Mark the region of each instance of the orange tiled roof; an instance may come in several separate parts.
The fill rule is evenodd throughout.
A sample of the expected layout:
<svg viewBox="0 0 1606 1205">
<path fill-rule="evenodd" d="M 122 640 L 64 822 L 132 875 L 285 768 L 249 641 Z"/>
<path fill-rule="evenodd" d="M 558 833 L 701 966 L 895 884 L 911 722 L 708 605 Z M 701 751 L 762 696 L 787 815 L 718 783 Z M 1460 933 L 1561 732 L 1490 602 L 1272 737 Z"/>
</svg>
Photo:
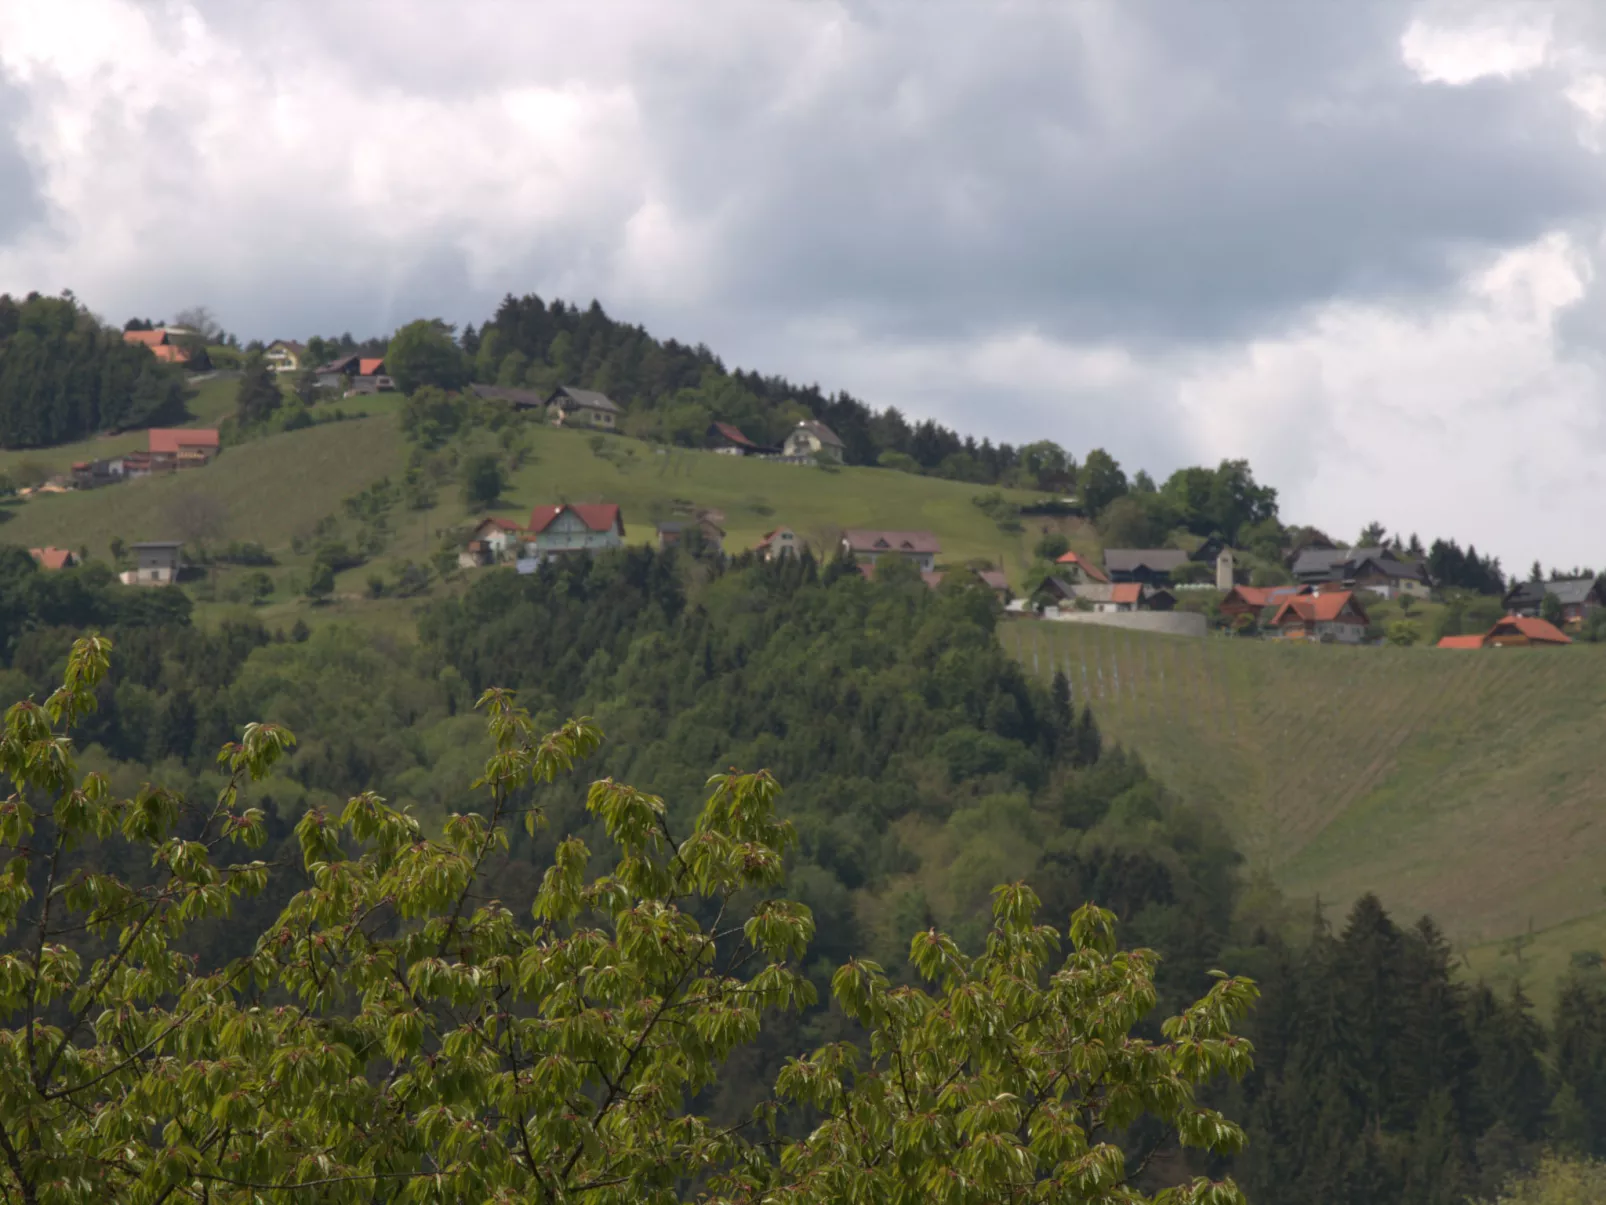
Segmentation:
<svg viewBox="0 0 1606 1205">
<path fill-rule="evenodd" d="M 42 568 L 49 570 L 59 570 L 68 566 L 74 555 L 69 549 L 53 547 L 30 548 L 30 553 Z"/>
<path fill-rule="evenodd" d="M 1347 605 L 1351 606 L 1362 622 L 1366 622 L 1366 616 L 1360 605 L 1353 600 L 1353 593 L 1349 591 L 1334 591 L 1311 595 L 1299 595 L 1288 598 L 1280 607 L 1273 620 L 1274 626 L 1281 624 L 1290 611 L 1304 622 L 1329 622 L 1337 620 Z"/>
<path fill-rule="evenodd" d="M 378 375 L 382 373 L 384 362 L 383 358 L 364 358 L 359 360 L 358 374 L 364 376 Z"/>
<path fill-rule="evenodd" d="M 1142 584 L 1137 582 L 1116 584 L 1111 587 L 1110 602 L 1118 604 L 1126 604 L 1136 606 L 1141 602 L 1142 594 Z"/>
<path fill-rule="evenodd" d="M 154 348 L 166 345 L 168 337 L 166 332 L 161 330 L 144 331 L 140 330 L 131 330 L 123 332 L 123 339 L 125 343 L 138 344 Z"/>
<path fill-rule="evenodd" d="M 1484 646 L 1485 634 L 1469 635 L 1447 636 L 1440 639 L 1436 647 L 1447 649 L 1480 649 Z"/>
<path fill-rule="evenodd" d="M 1101 583 L 1108 583 L 1109 579 L 1106 573 L 1100 568 L 1083 559 L 1073 551 L 1068 551 L 1055 560 L 1057 564 L 1066 564 L 1079 566 L 1088 576 Z"/>
<path fill-rule="evenodd" d="M 1522 616 L 1507 616 L 1496 622 L 1487 634 L 1486 639 L 1491 639 L 1498 635 L 1513 632 L 1519 633 L 1532 641 L 1543 643 L 1568 644 L 1572 643 L 1571 639 L 1549 622 L 1539 618 Z"/>
<path fill-rule="evenodd" d="M 617 525 L 622 529 L 618 504 L 575 504 L 538 506 L 533 509 L 528 530 L 534 533 L 544 532 L 560 514 L 567 510 L 577 515 L 590 531 L 606 532 Z"/>
<path fill-rule="evenodd" d="M 217 450 L 219 446 L 219 432 L 215 429 L 153 429 L 147 430 L 149 453 L 175 455 L 186 449 L 202 449 Z"/>
</svg>

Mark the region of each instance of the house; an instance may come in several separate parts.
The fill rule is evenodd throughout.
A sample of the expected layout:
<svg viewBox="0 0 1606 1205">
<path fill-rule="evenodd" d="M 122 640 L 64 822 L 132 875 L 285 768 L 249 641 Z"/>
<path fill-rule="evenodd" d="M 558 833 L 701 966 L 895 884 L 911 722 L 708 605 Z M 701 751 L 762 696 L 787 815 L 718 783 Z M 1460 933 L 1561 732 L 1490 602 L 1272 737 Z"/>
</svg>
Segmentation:
<svg viewBox="0 0 1606 1205">
<path fill-rule="evenodd" d="M 1108 583 L 1110 579 L 1103 570 L 1073 551 L 1069 551 L 1057 558 L 1056 563 L 1060 567 L 1060 576 L 1068 583 L 1081 584 Z"/>
<path fill-rule="evenodd" d="M 1010 602 L 1013 596 L 1007 577 L 1001 570 L 979 570 L 974 574 L 982 583 L 997 596 L 1000 602 L 1006 605 Z"/>
<path fill-rule="evenodd" d="M 609 430 L 615 429 L 623 411 L 619 406 L 600 392 L 565 386 L 557 389 L 547 400 L 548 415 L 553 425 L 587 427 Z"/>
<path fill-rule="evenodd" d="M 74 487 L 80 489 L 89 489 L 120 482 L 124 476 L 125 458 L 118 457 L 87 462 L 76 462 L 72 465 L 71 478 Z"/>
<path fill-rule="evenodd" d="M 264 359 L 271 370 L 276 373 L 294 372 L 299 370 L 306 355 L 305 345 L 289 340 L 275 340 L 266 347 L 263 353 Z"/>
<path fill-rule="evenodd" d="M 1192 560 L 1189 553 L 1176 549 L 1158 549 L 1136 550 L 1106 549 L 1104 555 L 1104 567 L 1109 581 L 1117 583 L 1138 582 L 1148 584 L 1168 584 L 1171 580 L 1171 574 Z"/>
<path fill-rule="evenodd" d="M 470 391 L 482 400 L 504 402 L 517 411 L 545 410 L 547 403 L 546 397 L 538 391 L 526 389 L 491 385 L 476 384 L 470 386 Z"/>
<path fill-rule="evenodd" d="M 790 527 L 779 527 L 767 533 L 754 548 L 760 560 L 768 562 L 790 556 L 798 556 L 807 545 Z"/>
<path fill-rule="evenodd" d="M 741 456 L 769 453 L 773 454 L 773 449 L 763 447 L 753 442 L 738 428 L 731 424 L 717 421 L 710 424 L 706 433 L 705 442 L 708 449 L 721 454 Z"/>
<path fill-rule="evenodd" d="M 565 504 L 534 507 L 525 536 L 524 551 L 526 559 L 545 560 L 576 552 L 589 553 L 622 546 L 625 532 L 618 504 Z"/>
<path fill-rule="evenodd" d="M 187 468 L 204 466 L 219 452 L 220 443 L 217 429 L 152 429 L 147 430 L 148 452 L 151 469 Z"/>
<path fill-rule="evenodd" d="M 174 339 L 173 334 L 193 334 L 182 330 L 159 329 L 150 331 L 132 330 L 123 332 L 124 343 L 147 347 L 159 361 L 180 365 L 192 371 L 204 371 L 212 367 L 204 347 L 191 347 Z"/>
<path fill-rule="evenodd" d="M 843 532 L 840 546 L 843 552 L 852 554 L 858 562 L 873 566 L 884 556 L 896 556 L 913 561 L 922 573 L 934 572 L 936 556 L 940 555 L 940 543 L 934 535 L 927 531 L 893 531 L 850 529 Z"/>
<path fill-rule="evenodd" d="M 1091 583 L 1085 587 L 1062 578 L 1050 576 L 1044 579 L 1034 596 L 1034 601 L 1050 600 L 1054 604 L 1073 603 L 1078 596 L 1078 591 L 1101 583 Z"/>
<path fill-rule="evenodd" d="M 1169 591 L 1137 582 L 1119 583 L 1095 583 L 1071 587 L 1073 603 L 1078 600 L 1089 604 L 1094 612 L 1121 613 L 1144 610 L 1169 611 L 1175 607 L 1175 598 Z"/>
<path fill-rule="evenodd" d="M 496 559 L 486 541 L 479 539 L 470 539 L 459 553 L 457 563 L 460 568 L 470 569 L 494 564 Z"/>
<path fill-rule="evenodd" d="M 126 453 L 121 459 L 122 473 L 123 479 L 131 479 L 149 476 L 152 470 L 152 456 L 147 452 Z"/>
<path fill-rule="evenodd" d="M 1483 637 L 1484 647 L 1553 647 L 1572 643 L 1571 639 L 1549 622 L 1539 618 L 1518 615 L 1504 617 L 1497 621 Z"/>
<path fill-rule="evenodd" d="M 1341 590 L 1315 594 L 1296 595 L 1288 598 L 1280 605 L 1270 624 L 1280 638 L 1355 644 L 1362 642 L 1369 619 L 1352 592 Z"/>
<path fill-rule="evenodd" d="M 1442 637 L 1436 647 L 1443 649 L 1471 649 L 1513 647 L 1555 647 L 1572 643 L 1571 639 L 1549 622 L 1535 617 L 1520 615 L 1509 615 L 1500 619 L 1486 632 L 1478 634 Z"/>
<path fill-rule="evenodd" d="M 801 421 L 786 437 L 783 443 L 782 454 L 785 458 L 800 461 L 810 461 L 817 458 L 839 463 L 843 460 L 844 445 L 839 437 L 823 423 L 811 419 Z"/>
<path fill-rule="evenodd" d="M 1591 610 L 1606 604 L 1606 597 L 1600 587 L 1600 578 L 1583 577 L 1539 582 L 1521 582 L 1504 596 L 1503 605 L 1509 614 L 1539 618 L 1546 595 L 1556 597 L 1565 624 L 1581 623 Z"/>
<path fill-rule="evenodd" d="M 1218 614 L 1232 622 L 1244 615 L 1255 617 L 1259 615 L 1268 607 L 1278 607 L 1290 597 L 1309 595 L 1314 591 L 1310 585 L 1299 584 L 1272 587 L 1232 586 L 1218 606 Z"/>
<path fill-rule="evenodd" d="M 57 570 L 74 567 L 78 564 L 78 558 L 71 550 L 49 546 L 41 548 L 29 548 L 30 554 L 42 570 Z"/>
<path fill-rule="evenodd" d="M 488 517 L 479 521 L 469 533 L 469 545 L 479 544 L 489 559 L 479 563 L 496 563 L 516 556 L 527 533 L 519 525 L 508 520 L 496 517 Z"/>
<path fill-rule="evenodd" d="M 709 518 L 701 517 L 689 524 L 674 521 L 661 522 L 657 526 L 658 546 L 661 550 L 681 544 L 694 532 L 700 538 L 703 548 L 722 552 L 725 532 Z"/>
<path fill-rule="evenodd" d="M 177 581 L 182 567 L 182 543 L 178 541 L 157 541 L 134 544 L 131 550 L 136 558 L 136 568 L 120 573 L 120 580 L 127 585 L 158 586 L 171 585 Z"/>
<path fill-rule="evenodd" d="M 1297 581 L 1317 587 L 1336 584 L 1352 589 L 1365 589 L 1386 599 L 1405 595 L 1425 599 L 1431 594 L 1431 583 L 1422 564 L 1398 559 L 1390 547 L 1378 546 L 1348 549 L 1307 547 L 1296 555 L 1292 570 Z"/>
</svg>

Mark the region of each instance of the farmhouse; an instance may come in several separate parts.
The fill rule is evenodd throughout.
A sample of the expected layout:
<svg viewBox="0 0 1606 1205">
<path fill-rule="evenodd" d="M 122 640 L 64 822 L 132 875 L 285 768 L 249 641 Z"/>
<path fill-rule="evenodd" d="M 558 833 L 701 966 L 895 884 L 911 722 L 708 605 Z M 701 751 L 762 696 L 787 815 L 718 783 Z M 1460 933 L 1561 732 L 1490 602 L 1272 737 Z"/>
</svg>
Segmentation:
<svg viewBox="0 0 1606 1205">
<path fill-rule="evenodd" d="M 622 546 L 625 532 L 619 505 L 610 503 L 596 504 L 565 504 L 534 507 L 525 537 L 524 558 L 539 561 L 574 553 L 590 553 Z"/>
<path fill-rule="evenodd" d="M 806 545 L 790 527 L 779 527 L 767 533 L 754 548 L 760 560 L 768 562 L 787 557 L 800 555 Z"/>
<path fill-rule="evenodd" d="M 1006 575 L 1001 570 L 976 570 L 975 575 L 979 581 L 995 594 L 1001 603 L 1007 605 L 1013 597 L 1011 589 Z"/>
<path fill-rule="evenodd" d="M 515 522 L 496 517 L 487 517 L 479 521 L 469 533 L 469 547 L 478 544 L 487 558 L 474 562 L 478 564 L 493 563 L 515 557 L 527 532 Z"/>
<path fill-rule="evenodd" d="M 526 411 L 546 408 L 547 402 L 544 395 L 534 390 L 482 384 L 475 384 L 470 386 L 471 393 L 484 400 L 505 402 L 515 410 Z"/>
<path fill-rule="evenodd" d="M 940 543 L 930 531 L 894 531 L 850 529 L 844 531 L 841 540 L 841 550 L 854 556 L 857 561 L 874 567 L 882 557 L 897 556 L 914 562 L 923 574 L 933 572 L 936 558 L 941 552 Z"/>
<path fill-rule="evenodd" d="M 1093 611 L 1103 613 L 1127 613 L 1142 610 L 1169 611 L 1175 607 L 1175 598 L 1168 590 L 1136 582 L 1077 585 L 1072 587 L 1073 598 L 1090 604 Z"/>
<path fill-rule="evenodd" d="M 203 346 L 192 348 L 172 338 L 172 332 L 166 328 L 146 331 L 134 330 L 122 332 L 125 343 L 145 346 L 159 361 L 180 365 L 192 371 L 205 371 L 212 366 Z"/>
<path fill-rule="evenodd" d="M 800 461 L 822 459 L 840 463 L 843 458 L 844 445 L 841 439 L 825 424 L 813 419 L 802 421 L 787 435 L 782 448 L 782 455 L 788 459 Z"/>
<path fill-rule="evenodd" d="M 264 359 L 271 370 L 276 373 L 294 372 L 299 370 L 307 353 L 303 344 L 288 340 L 275 340 L 265 348 L 263 353 Z"/>
<path fill-rule="evenodd" d="M 187 468 L 204 466 L 216 455 L 220 448 L 219 435 L 217 429 L 164 429 L 152 428 L 147 431 L 148 451 L 151 470 Z"/>
<path fill-rule="evenodd" d="M 615 429 L 623 410 L 605 395 L 599 392 L 566 386 L 557 389 L 547 401 L 549 418 L 553 425 L 587 427 L 609 430 Z"/>
<path fill-rule="evenodd" d="M 1365 589 L 1384 598 L 1393 598 L 1405 595 L 1425 599 L 1431 594 L 1431 583 L 1423 567 L 1418 563 L 1399 560 L 1390 547 L 1378 546 L 1350 549 L 1307 547 L 1296 556 L 1292 570 L 1296 580 L 1316 587 L 1339 584 L 1351 589 Z"/>
<path fill-rule="evenodd" d="M 1155 549 L 1137 550 L 1107 549 L 1104 554 L 1104 567 L 1109 581 L 1119 583 L 1168 584 L 1171 579 L 1171 574 L 1192 559 L 1189 553 L 1175 549 Z"/>
<path fill-rule="evenodd" d="M 1332 591 L 1327 593 L 1292 596 L 1280 605 L 1270 624 L 1279 636 L 1286 639 L 1298 639 L 1324 642 L 1359 643 L 1363 640 L 1369 620 L 1351 591 Z"/>
<path fill-rule="evenodd" d="M 750 439 L 735 425 L 718 421 L 711 423 L 706 433 L 705 444 L 708 449 L 721 454 L 739 456 L 774 454 L 775 449 L 763 447 Z"/>
<path fill-rule="evenodd" d="M 1255 618 L 1268 606 L 1277 607 L 1289 598 L 1312 594 L 1312 586 L 1298 585 L 1270 587 L 1236 586 L 1229 590 L 1218 607 L 1218 614 L 1232 622 L 1245 614 Z"/>
<path fill-rule="evenodd" d="M 664 549 L 687 543 L 700 542 L 702 548 L 717 551 L 723 551 L 724 530 L 707 517 L 701 517 L 690 523 L 675 521 L 660 522 L 657 526 L 658 547 Z"/>
<path fill-rule="evenodd" d="M 174 584 L 178 579 L 182 566 L 182 543 L 178 541 L 158 541 L 133 544 L 131 550 L 136 556 L 136 568 L 126 571 L 119 575 L 124 584 L 146 586 L 164 586 Z"/>
<path fill-rule="evenodd" d="M 78 564 L 78 557 L 70 550 L 48 546 L 41 548 L 29 548 L 30 554 L 42 570 L 57 570 L 73 567 Z"/>
<path fill-rule="evenodd" d="M 1571 644 L 1571 639 L 1553 625 L 1543 619 L 1525 616 L 1506 616 L 1496 622 L 1484 636 L 1484 646 L 1493 648 L 1508 647 L 1553 647 Z"/>
<path fill-rule="evenodd" d="M 1110 579 L 1103 570 L 1073 551 L 1068 551 L 1056 559 L 1056 565 L 1060 566 L 1059 575 L 1066 583 L 1077 584 L 1108 583 Z"/>
<path fill-rule="evenodd" d="M 1556 597 L 1565 624 L 1581 623 L 1589 612 L 1605 603 L 1598 579 L 1591 576 L 1538 582 L 1523 582 L 1504 595 L 1503 605 L 1509 614 L 1539 618 L 1546 595 Z"/>
</svg>

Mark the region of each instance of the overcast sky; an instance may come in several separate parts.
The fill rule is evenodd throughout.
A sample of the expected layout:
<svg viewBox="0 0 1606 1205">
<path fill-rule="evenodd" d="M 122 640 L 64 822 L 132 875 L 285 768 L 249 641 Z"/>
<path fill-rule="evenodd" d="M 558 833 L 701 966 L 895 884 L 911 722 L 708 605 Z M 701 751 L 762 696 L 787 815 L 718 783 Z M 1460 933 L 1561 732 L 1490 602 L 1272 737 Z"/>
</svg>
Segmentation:
<svg viewBox="0 0 1606 1205">
<path fill-rule="evenodd" d="M 1350 538 L 1372 517 L 1399 531 L 1455 535 L 1521 569 L 1532 559 L 1606 567 L 1602 461 L 1606 453 L 1606 8 L 1596 0 L 1424 3 L 1407 0 L 886 0 L 186 0 L 0 0 L 0 291 L 72 291 L 110 322 L 206 303 L 242 339 L 385 332 L 418 315 L 481 322 L 506 292 L 591 300 L 659 335 L 708 343 L 730 364 L 783 374 L 1000 440 L 1056 439 L 1077 454 L 1105 445 L 1133 471 L 1241 456 L 1282 493 L 1284 515 Z"/>
</svg>

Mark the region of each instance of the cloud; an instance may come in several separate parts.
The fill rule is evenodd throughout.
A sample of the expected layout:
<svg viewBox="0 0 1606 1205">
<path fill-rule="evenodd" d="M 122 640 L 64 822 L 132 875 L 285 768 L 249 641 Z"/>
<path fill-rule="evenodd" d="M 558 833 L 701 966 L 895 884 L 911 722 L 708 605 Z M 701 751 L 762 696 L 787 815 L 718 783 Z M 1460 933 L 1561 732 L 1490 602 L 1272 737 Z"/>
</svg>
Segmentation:
<svg viewBox="0 0 1606 1205">
<path fill-rule="evenodd" d="M 1099 443 L 1158 474 L 1196 458 L 1247 454 L 1301 516 L 1344 529 L 1359 515 L 1495 543 L 1507 558 L 1591 556 L 1581 532 L 1519 524 L 1482 505 L 1473 482 L 1525 500 L 1547 462 L 1567 470 L 1549 497 L 1582 490 L 1598 440 L 1601 227 L 1606 223 L 1606 24 L 1588 0 L 1313 4 L 1268 0 L 906 5 L 878 0 L 706 0 L 702 3 L 394 0 L 0 0 L 0 289 L 73 289 L 101 313 L 156 316 L 204 301 L 243 337 L 382 331 L 420 314 L 479 321 L 506 291 L 590 299 L 659 333 L 713 346 L 730 361 L 851 392 L 999 440 L 1053 436 L 1080 453 Z"/>
</svg>

